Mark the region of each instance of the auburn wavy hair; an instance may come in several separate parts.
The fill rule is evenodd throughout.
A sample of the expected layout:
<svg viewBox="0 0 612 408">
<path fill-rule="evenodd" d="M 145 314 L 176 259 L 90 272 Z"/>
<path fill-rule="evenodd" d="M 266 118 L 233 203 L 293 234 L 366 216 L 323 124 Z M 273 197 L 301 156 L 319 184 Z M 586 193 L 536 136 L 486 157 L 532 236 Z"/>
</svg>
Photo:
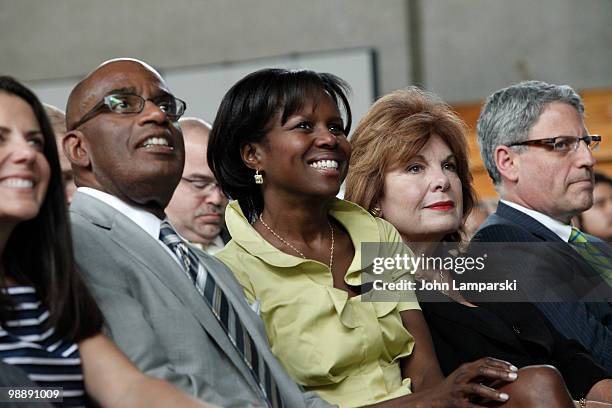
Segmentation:
<svg viewBox="0 0 612 408">
<path fill-rule="evenodd" d="M 406 166 L 412 158 L 416 156 L 434 134 L 440 136 L 449 147 L 456 159 L 458 176 L 462 183 L 463 203 L 463 222 L 476 203 L 476 195 L 472 183 L 472 178 L 469 168 L 466 135 L 466 125 L 452 110 L 448 105 L 435 95 L 415 87 L 409 87 L 386 95 L 377 100 L 359 123 L 350 140 L 352 151 L 346 183 L 345 199 L 352 201 L 371 211 L 384 192 L 384 178 L 386 173 Z M 444 241 L 460 241 L 463 223 L 460 230 L 445 237 Z"/>
</svg>

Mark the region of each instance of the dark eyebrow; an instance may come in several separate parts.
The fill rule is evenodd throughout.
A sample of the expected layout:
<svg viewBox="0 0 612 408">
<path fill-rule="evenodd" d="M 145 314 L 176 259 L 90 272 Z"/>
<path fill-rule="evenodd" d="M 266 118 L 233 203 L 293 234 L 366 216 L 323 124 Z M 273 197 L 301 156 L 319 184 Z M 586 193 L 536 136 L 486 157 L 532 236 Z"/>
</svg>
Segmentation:
<svg viewBox="0 0 612 408">
<path fill-rule="evenodd" d="M 450 159 L 455 159 L 456 161 L 456 158 L 454 154 L 452 153 L 450 154 L 443 160 L 446 161 Z"/>
</svg>

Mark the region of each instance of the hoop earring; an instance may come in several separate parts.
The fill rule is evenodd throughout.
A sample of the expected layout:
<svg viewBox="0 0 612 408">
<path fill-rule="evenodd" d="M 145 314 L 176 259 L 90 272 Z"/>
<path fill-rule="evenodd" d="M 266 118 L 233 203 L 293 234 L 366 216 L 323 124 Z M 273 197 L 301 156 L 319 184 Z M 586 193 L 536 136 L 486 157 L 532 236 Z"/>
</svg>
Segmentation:
<svg viewBox="0 0 612 408">
<path fill-rule="evenodd" d="M 377 207 L 372 207 L 369 212 L 375 217 L 380 217 L 382 213 L 382 212 L 381 208 Z"/>
<path fill-rule="evenodd" d="M 256 170 L 256 172 L 254 176 L 255 184 L 263 184 L 263 175 L 259 174 L 259 170 Z"/>
</svg>

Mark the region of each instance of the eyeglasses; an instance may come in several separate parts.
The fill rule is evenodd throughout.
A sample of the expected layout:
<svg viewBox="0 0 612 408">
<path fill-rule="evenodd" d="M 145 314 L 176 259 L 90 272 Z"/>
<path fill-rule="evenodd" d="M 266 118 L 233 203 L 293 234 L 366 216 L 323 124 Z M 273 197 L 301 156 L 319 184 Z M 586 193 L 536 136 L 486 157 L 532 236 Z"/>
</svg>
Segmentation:
<svg viewBox="0 0 612 408">
<path fill-rule="evenodd" d="M 562 152 L 577 151 L 581 140 L 584 141 L 587 147 L 591 150 L 597 150 L 602 138 L 598 135 L 587 135 L 582 137 L 572 136 L 560 136 L 552 138 L 547 138 L 518 142 L 510 144 L 509 146 L 519 146 L 523 145 L 536 146 L 541 146 L 557 152 Z"/>
<path fill-rule="evenodd" d="M 147 100 L 151 101 L 164 112 L 169 119 L 175 121 L 183 115 L 186 109 L 186 103 L 183 101 L 171 95 L 162 95 L 152 99 L 145 99 L 139 95 L 131 94 L 112 94 L 106 96 L 100 101 L 73 126 L 71 130 L 74 130 L 99 114 L 105 109 L 111 112 L 121 114 L 134 114 L 142 112 Z"/>
<path fill-rule="evenodd" d="M 201 179 L 190 179 L 185 177 L 181 177 L 181 180 L 187 182 L 194 191 L 199 195 L 206 196 L 212 194 L 215 189 L 220 189 L 218 182 L 214 181 L 207 180 Z"/>
</svg>

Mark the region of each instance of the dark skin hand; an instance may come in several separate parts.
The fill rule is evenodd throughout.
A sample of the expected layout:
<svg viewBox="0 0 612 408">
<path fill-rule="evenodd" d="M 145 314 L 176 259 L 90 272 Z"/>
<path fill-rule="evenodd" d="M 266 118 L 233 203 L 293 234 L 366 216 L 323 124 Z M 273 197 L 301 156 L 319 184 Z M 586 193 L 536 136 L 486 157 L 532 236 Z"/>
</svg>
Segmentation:
<svg viewBox="0 0 612 408">
<path fill-rule="evenodd" d="M 510 369 L 509 363 L 491 358 L 483 358 L 473 362 L 464 364 L 435 386 L 422 390 L 418 390 L 413 386 L 413 394 L 375 404 L 368 407 L 385 408 L 397 408 L 401 407 L 422 408 L 481 408 L 493 406 L 505 406 L 504 402 L 508 399 L 507 395 L 501 391 L 486 386 L 481 382 L 489 382 L 495 379 L 503 379 L 504 384 L 512 380 L 510 376 L 517 373 Z M 474 398 L 493 402 L 483 405 L 473 402 Z"/>
<path fill-rule="evenodd" d="M 484 385 L 495 382 L 506 383 L 513 381 L 517 378 L 516 368 L 507 362 L 491 358 L 482 358 L 473 362 L 464 364 L 458 368 L 445 379 L 441 373 L 427 325 L 420 311 L 415 310 L 401 312 L 403 324 L 415 339 L 415 346 L 410 356 L 402 361 L 402 374 L 404 378 L 411 377 L 413 394 L 388 402 L 392 405 L 381 405 L 388 403 L 382 403 L 374 406 L 385 407 L 403 406 L 408 407 L 479 407 L 484 406 L 471 402 L 474 398 L 479 398 L 486 400 L 505 402 L 508 398 L 507 394 Z"/>
</svg>

